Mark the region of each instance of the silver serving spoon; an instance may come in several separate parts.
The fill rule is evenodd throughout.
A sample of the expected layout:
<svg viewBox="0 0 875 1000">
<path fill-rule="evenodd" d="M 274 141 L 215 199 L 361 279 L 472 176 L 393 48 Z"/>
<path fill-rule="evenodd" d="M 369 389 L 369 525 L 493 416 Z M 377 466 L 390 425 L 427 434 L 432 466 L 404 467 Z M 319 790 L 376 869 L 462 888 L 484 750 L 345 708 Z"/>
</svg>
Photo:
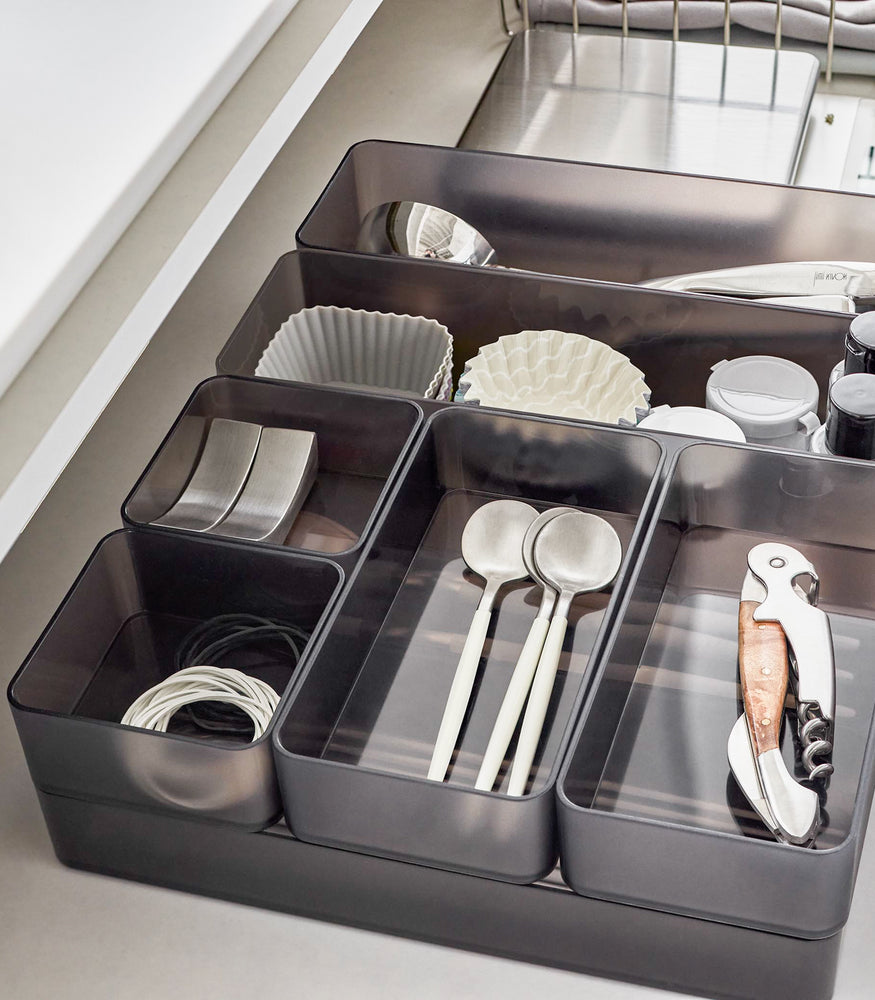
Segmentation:
<svg viewBox="0 0 875 1000">
<path fill-rule="evenodd" d="M 758 299 L 774 297 L 797 297 L 801 299 L 824 296 L 848 297 L 856 303 L 871 303 L 875 298 L 875 264 L 868 262 L 786 262 L 736 267 L 651 279 L 639 283 L 643 286 L 673 291 L 682 291 Z M 844 312 L 848 309 L 836 301 L 832 307 Z"/>
<path fill-rule="evenodd" d="M 521 651 L 497 716 L 474 787 L 481 790 L 491 790 L 499 773 L 507 749 L 526 701 L 549 627 L 550 618 L 558 593 L 541 575 L 534 561 L 534 541 L 545 524 L 572 508 L 556 507 L 544 511 L 530 525 L 523 540 L 522 555 L 530 576 L 543 590 L 540 606 Z"/>
<path fill-rule="evenodd" d="M 534 544 L 534 561 L 542 577 L 559 592 L 559 597 L 538 664 L 525 712 L 509 780 L 508 795 L 523 795 L 541 734 L 554 683 L 567 626 L 567 619 L 572 601 L 578 594 L 601 590 L 614 580 L 622 560 L 622 546 L 614 528 L 602 517 L 582 511 L 570 511 L 548 522 L 537 535 Z"/>
<path fill-rule="evenodd" d="M 386 202 L 371 210 L 362 221 L 357 244 L 357 250 L 372 253 L 393 254 L 481 266 L 495 263 L 495 251 L 485 238 L 467 222 L 443 209 L 423 203 L 408 201 Z"/>
<path fill-rule="evenodd" d="M 442 781 L 445 776 L 467 708 L 496 598 L 501 587 L 508 583 L 525 579 L 529 574 L 522 557 L 522 545 L 526 530 L 539 513 L 530 505 L 514 500 L 500 500 L 484 504 L 469 517 L 462 535 L 462 555 L 467 566 L 486 581 L 485 589 L 469 630 L 455 673 L 436 740 L 428 775 L 431 780 Z"/>
</svg>

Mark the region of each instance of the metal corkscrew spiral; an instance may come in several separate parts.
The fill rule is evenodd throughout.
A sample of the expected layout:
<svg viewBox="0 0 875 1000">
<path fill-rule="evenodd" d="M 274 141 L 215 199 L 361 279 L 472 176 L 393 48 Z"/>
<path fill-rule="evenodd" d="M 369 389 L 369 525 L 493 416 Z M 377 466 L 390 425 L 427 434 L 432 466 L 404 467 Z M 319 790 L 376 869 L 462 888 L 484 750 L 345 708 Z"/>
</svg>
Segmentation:
<svg viewBox="0 0 875 1000">
<path fill-rule="evenodd" d="M 799 704 L 798 709 L 798 728 L 802 749 L 802 762 L 812 781 L 828 777 L 835 771 L 830 758 L 834 747 L 830 739 L 830 722 L 817 714 L 816 706 L 809 704 Z M 826 758 L 818 761 L 817 758 Z"/>
</svg>

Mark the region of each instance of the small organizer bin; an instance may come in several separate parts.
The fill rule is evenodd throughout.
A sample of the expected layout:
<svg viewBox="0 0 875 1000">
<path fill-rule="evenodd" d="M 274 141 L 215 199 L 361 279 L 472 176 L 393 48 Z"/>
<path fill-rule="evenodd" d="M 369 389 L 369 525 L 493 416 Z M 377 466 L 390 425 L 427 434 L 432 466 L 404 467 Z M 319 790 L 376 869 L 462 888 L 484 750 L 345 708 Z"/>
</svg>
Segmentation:
<svg viewBox="0 0 875 1000">
<path fill-rule="evenodd" d="M 343 580 L 341 567 L 325 559 L 168 532 L 125 529 L 107 536 L 98 546 L 40 638 L 9 686 L 9 700 L 34 783 L 39 791 L 231 824 L 240 829 L 259 830 L 274 822 L 281 810 L 270 744 L 271 728 L 255 743 L 240 737 L 209 738 L 178 715 L 171 732 L 163 733 L 118 724 L 130 704 L 144 691 L 174 672 L 174 652 L 193 627 L 218 615 L 247 613 L 299 626 L 315 635 Z M 282 695 L 296 673 L 295 660 L 266 655 L 263 649 L 240 649 L 221 662 L 263 679 Z"/>
<path fill-rule="evenodd" d="M 662 446 L 646 435 L 609 428 L 509 416 L 486 410 L 449 406 L 430 417 L 309 667 L 279 721 L 274 743 L 287 823 L 301 840 L 520 883 L 536 880 L 551 871 L 556 859 L 554 783 L 572 725 L 635 555 L 640 521 L 651 499 L 662 460 Z M 524 499 L 538 507 L 577 506 L 602 515 L 613 524 L 623 544 L 624 560 L 612 591 L 581 596 L 574 602 L 560 667 L 527 791 L 517 798 L 505 794 L 507 759 L 494 792 L 474 790 L 475 778 L 504 693 L 539 600 L 540 590 L 529 582 L 504 587 L 494 614 L 467 716 L 446 782 L 426 780 L 431 754 L 466 633 L 483 591 L 482 580 L 466 570 L 461 554 L 461 534 L 472 511 L 498 497 Z"/>
<path fill-rule="evenodd" d="M 305 250 L 286 254 L 279 259 L 217 358 L 217 372 L 227 375 L 252 375 L 266 346 L 290 314 L 317 304 L 428 316 L 446 325 L 454 339 L 454 373 L 458 380 L 466 360 L 474 357 L 481 346 L 522 330 L 554 329 L 585 334 L 625 354 L 645 375 L 654 404 L 703 405 L 710 368 L 722 360 L 753 354 L 778 353 L 810 371 L 819 383 L 823 405 L 830 371 L 841 355 L 850 317 L 745 302 L 489 268 L 465 267 L 440 262 Z"/>
<path fill-rule="evenodd" d="M 494 263 L 505 267 L 624 283 L 727 267 L 785 261 L 870 261 L 875 209 L 869 196 L 752 182 L 409 143 L 368 140 L 351 147 L 296 235 L 298 247 L 356 251 L 364 216 L 383 203 L 407 200 L 433 205 L 457 215 L 480 232 L 496 251 Z"/>
<path fill-rule="evenodd" d="M 318 455 L 317 478 L 287 536 L 284 546 L 296 550 L 331 554 L 345 563 L 353 559 L 383 500 L 389 483 L 420 423 L 423 413 L 417 404 L 406 400 L 265 380 L 214 377 L 197 387 L 157 452 L 123 504 L 122 515 L 127 524 L 142 526 L 153 522 L 172 506 L 185 488 L 203 445 L 205 433 L 216 417 L 275 427 L 285 427 L 315 432 Z M 253 545 L 276 544 L 248 542 Z"/>
<path fill-rule="evenodd" d="M 810 939 L 833 935 L 846 921 L 873 790 L 875 686 L 870 653 L 875 639 L 875 534 L 870 515 L 875 469 L 872 465 L 718 444 L 694 444 L 679 450 L 650 528 L 642 557 L 583 711 L 558 783 L 562 866 L 565 879 L 578 893 Z M 749 549 L 762 541 L 780 541 L 799 549 L 816 567 L 820 580 L 820 606 L 829 614 L 835 651 L 837 701 L 833 773 L 822 801 L 823 824 L 812 848 L 779 844 L 761 824 L 731 776 L 727 756 L 727 736 L 742 711 L 737 683 L 738 607 Z M 785 721 L 782 751 L 791 773 L 803 774 L 794 761 L 793 719 Z"/>
</svg>

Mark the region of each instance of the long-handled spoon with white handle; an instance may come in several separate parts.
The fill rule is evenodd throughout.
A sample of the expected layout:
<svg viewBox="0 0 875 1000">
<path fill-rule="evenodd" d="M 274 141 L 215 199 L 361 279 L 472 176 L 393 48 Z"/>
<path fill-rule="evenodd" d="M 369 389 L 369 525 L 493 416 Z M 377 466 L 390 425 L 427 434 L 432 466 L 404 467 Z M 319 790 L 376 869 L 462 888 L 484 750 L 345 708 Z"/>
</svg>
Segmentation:
<svg viewBox="0 0 875 1000">
<path fill-rule="evenodd" d="M 558 592 L 542 578 L 534 562 L 533 553 L 535 539 L 544 525 L 554 518 L 570 510 L 566 507 L 556 507 L 544 511 L 530 525 L 523 540 L 522 553 L 524 562 L 533 580 L 544 590 L 539 608 L 515 666 L 491 734 L 474 787 L 481 790 L 491 790 L 503 763 L 505 754 L 525 704 L 549 627 L 550 619 Z"/>
<path fill-rule="evenodd" d="M 539 514 L 533 507 L 520 501 L 500 500 L 488 503 L 476 510 L 469 518 L 462 535 L 462 555 L 468 567 L 487 581 L 484 592 L 471 624 L 456 670 L 436 740 L 428 775 L 431 780 L 442 781 L 446 774 L 470 698 L 496 597 L 501 587 L 508 583 L 525 579 L 529 574 L 522 557 L 522 545 L 526 530 Z"/>
<path fill-rule="evenodd" d="M 508 794 L 518 796 L 524 793 L 543 727 L 560 659 L 571 602 L 578 594 L 600 590 L 613 581 L 622 562 L 622 546 L 615 530 L 604 518 L 581 511 L 569 511 L 547 523 L 537 535 L 534 545 L 534 561 L 542 577 L 559 592 L 559 597 L 543 648 L 527 704 L 510 774 Z"/>
</svg>

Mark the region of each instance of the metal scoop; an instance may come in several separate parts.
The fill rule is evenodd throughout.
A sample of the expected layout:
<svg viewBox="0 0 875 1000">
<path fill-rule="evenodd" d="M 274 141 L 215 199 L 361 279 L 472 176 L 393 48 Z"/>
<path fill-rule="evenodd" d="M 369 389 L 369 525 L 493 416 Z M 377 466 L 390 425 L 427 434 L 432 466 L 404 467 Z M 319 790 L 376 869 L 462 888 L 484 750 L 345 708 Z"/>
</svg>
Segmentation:
<svg viewBox="0 0 875 1000">
<path fill-rule="evenodd" d="M 534 541 L 534 561 L 543 579 L 560 594 L 538 664 L 528 701 L 510 775 L 508 794 L 520 796 L 524 793 L 543 727 L 553 687 L 567 627 L 567 619 L 572 601 L 578 594 L 601 590 L 614 580 L 622 560 L 622 546 L 614 528 L 604 519 L 596 515 L 576 510 L 562 514 L 544 525 Z"/>
<path fill-rule="evenodd" d="M 357 250 L 373 253 L 399 255 L 480 266 L 495 263 L 495 250 L 480 233 L 464 220 L 440 208 L 423 203 L 408 201 L 382 203 L 367 214 L 361 224 L 357 246 Z"/>
<path fill-rule="evenodd" d="M 428 775 L 431 780 L 442 781 L 445 776 L 467 708 L 496 598 L 501 587 L 508 583 L 524 579 L 529 575 L 522 556 L 523 539 L 529 526 L 539 514 L 534 508 L 520 501 L 500 500 L 488 503 L 476 510 L 469 518 L 462 535 L 462 555 L 468 567 L 486 580 L 486 586 L 469 630 L 456 670 L 436 740 Z"/>
<path fill-rule="evenodd" d="M 548 630 L 551 616 L 558 593 L 541 575 L 534 561 L 534 542 L 541 529 L 554 518 L 568 512 L 572 508 L 556 507 L 541 513 L 530 525 L 523 540 L 522 555 L 530 576 L 543 589 L 542 600 L 516 664 L 492 731 L 474 787 L 481 790 L 491 790 L 499 773 L 507 749 L 526 701 Z"/>
</svg>

